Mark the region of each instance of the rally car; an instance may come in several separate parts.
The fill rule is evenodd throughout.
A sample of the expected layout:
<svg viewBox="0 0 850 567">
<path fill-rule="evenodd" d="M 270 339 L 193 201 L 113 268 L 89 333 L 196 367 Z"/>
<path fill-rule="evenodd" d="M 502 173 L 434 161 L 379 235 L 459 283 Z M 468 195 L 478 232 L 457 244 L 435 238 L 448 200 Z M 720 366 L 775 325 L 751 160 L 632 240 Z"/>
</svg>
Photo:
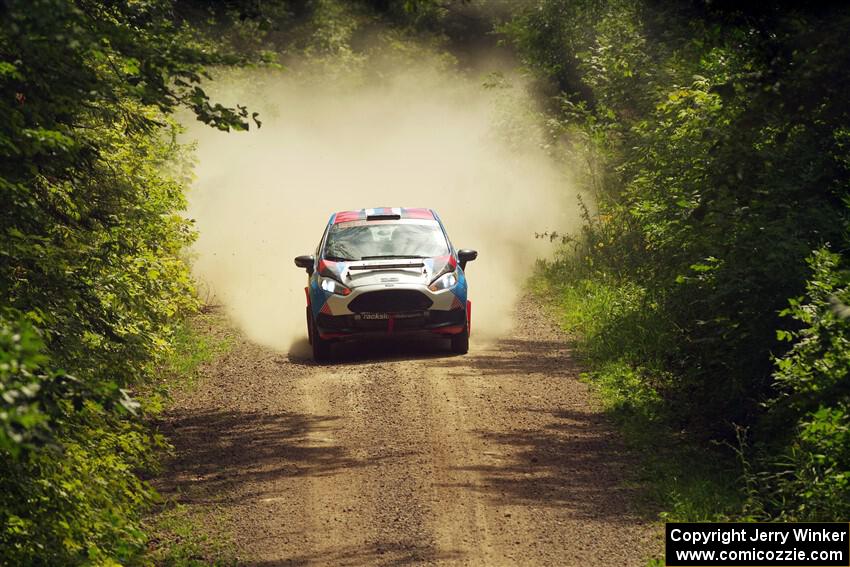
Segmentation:
<svg viewBox="0 0 850 567">
<path fill-rule="evenodd" d="M 332 214 L 314 254 L 295 257 L 296 266 L 305 269 L 308 275 L 306 319 L 309 340 L 315 361 L 329 359 L 332 342 L 353 338 L 411 333 L 431 333 L 450 337 L 452 351 L 461 354 L 467 353 L 471 326 L 471 302 L 467 299 L 466 264 L 477 257 L 477 251 L 453 247 L 437 214 L 429 208 L 373 208 Z"/>
</svg>

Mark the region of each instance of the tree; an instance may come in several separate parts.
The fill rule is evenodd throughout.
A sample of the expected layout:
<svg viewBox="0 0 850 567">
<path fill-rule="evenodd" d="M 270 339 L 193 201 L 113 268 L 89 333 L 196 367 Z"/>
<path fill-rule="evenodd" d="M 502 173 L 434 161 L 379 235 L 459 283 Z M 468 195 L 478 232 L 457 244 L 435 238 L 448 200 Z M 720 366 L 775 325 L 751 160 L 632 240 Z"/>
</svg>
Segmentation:
<svg viewBox="0 0 850 567">
<path fill-rule="evenodd" d="M 203 122 L 222 130 L 249 128 L 248 109 L 214 104 L 202 89 L 209 65 L 239 64 L 245 59 L 222 52 L 175 18 L 170 1 L 10 0 L 0 10 L 0 298 L 0 556 L 14 564 L 67 564 L 128 560 L 145 543 L 138 518 L 154 494 L 138 477 L 139 470 L 151 467 L 162 440 L 143 427 L 144 408 L 131 398 L 132 389 L 155 376 L 157 365 L 167 351 L 176 317 L 192 309 L 196 301 L 181 250 L 194 238 L 190 224 L 178 214 L 185 204 L 179 164 L 184 152 L 174 139 L 178 128 L 169 115 L 179 108 L 188 108 Z"/>
</svg>

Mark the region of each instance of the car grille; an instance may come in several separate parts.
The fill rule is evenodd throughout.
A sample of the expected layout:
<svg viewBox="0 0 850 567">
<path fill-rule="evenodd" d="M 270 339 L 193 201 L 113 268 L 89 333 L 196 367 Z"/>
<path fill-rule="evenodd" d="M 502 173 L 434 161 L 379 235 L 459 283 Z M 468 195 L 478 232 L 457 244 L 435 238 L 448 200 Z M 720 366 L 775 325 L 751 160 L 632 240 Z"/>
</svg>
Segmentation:
<svg viewBox="0 0 850 567">
<path fill-rule="evenodd" d="M 429 309 L 433 303 L 429 297 L 416 290 L 383 290 L 381 291 L 367 292 L 355 298 L 348 306 L 351 311 L 356 313 L 369 312 L 387 312 L 420 311 Z"/>
</svg>

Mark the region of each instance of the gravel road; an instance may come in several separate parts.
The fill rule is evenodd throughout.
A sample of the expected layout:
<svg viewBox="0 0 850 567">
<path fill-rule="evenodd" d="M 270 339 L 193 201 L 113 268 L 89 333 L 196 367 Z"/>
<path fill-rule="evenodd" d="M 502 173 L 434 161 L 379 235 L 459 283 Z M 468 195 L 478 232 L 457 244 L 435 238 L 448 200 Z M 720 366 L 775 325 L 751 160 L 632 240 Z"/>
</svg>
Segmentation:
<svg viewBox="0 0 850 567">
<path fill-rule="evenodd" d="M 451 356 L 444 341 L 423 339 L 339 346 L 334 365 L 319 366 L 239 340 L 230 353 L 204 369 L 201 384 L 190 394 L 180 395 L 161 426 L 177 450 L 159 484 L 160 490 L 192 507 L 223 509 L 230 522 L 242 565 L 261 567 L 284 565 L 573 565 L 642 566 L 661 544 L 650 514 L 635 507 L 639 487 L 627 481 L 633 461 L 583 383 L 577 380 L 578 372 L 564 337 L 533 303 L 526 301 L 517 308 L 513 333 L 488 345 L 473 341 L 468 356 Z"/>
</svg>

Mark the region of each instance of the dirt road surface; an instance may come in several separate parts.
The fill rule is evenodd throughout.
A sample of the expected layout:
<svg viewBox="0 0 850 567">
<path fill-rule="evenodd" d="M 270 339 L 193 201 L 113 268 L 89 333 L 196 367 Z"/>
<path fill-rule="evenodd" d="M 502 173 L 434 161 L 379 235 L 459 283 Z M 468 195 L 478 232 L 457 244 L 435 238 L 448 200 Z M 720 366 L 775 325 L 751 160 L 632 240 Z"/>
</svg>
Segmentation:
<svg viewBox="0 0 850 567">
<path fill-rule="evenodd" d="M 193 393 L 178 397 L 162 426 L 177 450 L 159 489 L 190 506 L 223 508 L 232 525 L 241 564 L 259 567 L 283 565 L 571 565 L 642 566 L 661 543 L 647 513 L 637 513 L 635 488 L 627 481 L 633 463 L 583 383 L 579 382 L 566 340 L 533 303 L 527 301 L 518 306 L 514 333 L 489 345 L 475 342 L 468 356 L 451 356 L 444 341 L 411 340 L 339 346 L 334 365 L 320 366 L 241 341 L 226 357 L 205 369 L 203 381 Z"/>
</svg>

